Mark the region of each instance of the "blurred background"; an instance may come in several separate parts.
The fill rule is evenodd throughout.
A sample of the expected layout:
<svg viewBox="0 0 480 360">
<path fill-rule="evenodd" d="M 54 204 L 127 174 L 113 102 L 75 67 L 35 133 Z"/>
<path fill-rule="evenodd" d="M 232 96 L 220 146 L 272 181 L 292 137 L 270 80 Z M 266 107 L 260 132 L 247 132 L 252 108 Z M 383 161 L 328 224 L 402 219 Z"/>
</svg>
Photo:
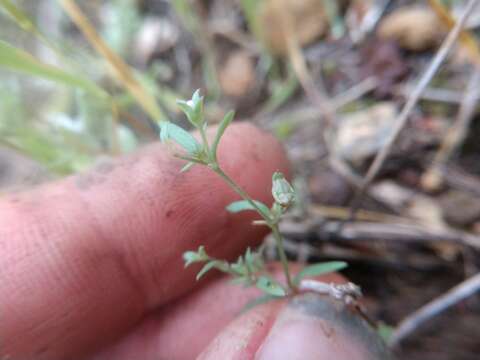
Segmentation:
<svg viewBox="0 0 480 360">
<path fill-rule="evenodd" d="M 0 195 L 84 170 L 103 159 L 129 153 L 143 144 L 158 140 L 158 121 L 169 119 L 187 126 L 174 101 L 187 98 L 199 87 L 206 98 L 206 116 L 211 123 L 219 122 L 227 111 L 236 109 L 236 119 L 249 121 L 275 134 L 286 146 L 295 171 L 294 183 L 301 200 L 282 225 L 290 258 L 302 262 L 336 259 L 347 260 L 351 266 L 344 273 L 363 288 L 366 308 L 383 336 L 403 359 L 477 359 L 480 352 L 480 299 L 476 294 L 480 286 L 480 173 L 478 107 L 480 92 L 480 50 L 479 46 L 480 8 L 478 1 L 444 0 L 415 1 L 399 0 L 86 0 L 0 0 Z"/>
</svg>

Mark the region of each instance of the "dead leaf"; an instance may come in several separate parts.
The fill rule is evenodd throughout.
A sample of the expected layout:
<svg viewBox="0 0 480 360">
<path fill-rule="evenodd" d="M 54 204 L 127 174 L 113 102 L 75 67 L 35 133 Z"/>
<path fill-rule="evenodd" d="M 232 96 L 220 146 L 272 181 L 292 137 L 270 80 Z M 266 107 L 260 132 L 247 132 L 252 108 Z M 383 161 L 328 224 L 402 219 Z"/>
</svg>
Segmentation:
<svg viewBox="0 0 480 360">
<path fill-rule="evenodd" d="M 332 142 L 335 150 L 339 156 L 352 162 L 357 164 L 363 162 L 365 159 L 374 154 L 384 145 L 386 140 L 392 129 L 392 120 L 396 117 L 397 111 L 395 104 L 391 102 L 380 102 L 375 105 L 363 110 L 357 112 L 346 114 L 342 117 L 336 132 L 335 138 Z"/>
<path fill-rule="evenodd" d="M 288 49 L 287 42 L 288 35 L 284 24 L 282 10 L 291 17 L 291 22 L 294 33 L 300 46 L 305 46 L 326 33 L 328 27 L 328 23 L 322 0 L 266 0 L 261 8 L 259 16 L 259 21 L 264 42 L 271 52 L 275 54 L 286 54 Z"/>
<path fill-rule="evenodd" d="M 430 49 L 438 45 L 446 30 L 442 23 L 434 12 L 429 8 L 421 6 L 406 6 L 398 9 L 384 18 L 381 22 L 377 31 L 379 37 L 386 40 L 396 40 L 403 49 L 414 51 L 422 51 Z"/>
<path fill-rule="evenodd" d="M 222 67 L 219 73 L 219 81 L 222 89 L 225 95 L 238 98 L 245 96 L 253 87 L 255 83 L 255 72 L 253 60 L 247 52 L 239 50 L 231 53 Z"/>
</svg>

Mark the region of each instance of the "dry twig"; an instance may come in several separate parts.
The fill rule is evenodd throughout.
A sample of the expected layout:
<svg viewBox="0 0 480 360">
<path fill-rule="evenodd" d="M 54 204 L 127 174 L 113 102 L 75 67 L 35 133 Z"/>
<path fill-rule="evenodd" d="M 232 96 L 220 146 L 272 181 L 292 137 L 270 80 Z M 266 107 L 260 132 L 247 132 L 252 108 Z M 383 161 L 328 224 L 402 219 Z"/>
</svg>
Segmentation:
<svg viewBox="0 0 480 360">
<path fill-rule="evenodd" d="M 480 274 L 476 274 L 453 288 L 446 293 L 425 305 L 404 319 L 399 325 L 393 333 L 389 341 L 389 345 L 393 347 L 397 346 L 401 341 L 411 334 L 423 324 L 430 319 L 446 310 L 450 307 L 470 296 L 480 290 Z"/>
<path fill-rule="evenodd" d="M 423 243 L 429 242 L 436 243 L 441 242 L 450 243 L 454 243 L 465 246 L 470 246 L 480 250 L 480 237 L 465 232 L 457 231 L 452 229 L 442 230 L 426 228 L 413 223 L 409 224 L 403 223 L 377 223 L 361 221 L 346 223 L 339 221 L 328 221 L 324 222 L 316 221 L 302 227 L 293 225 L 287 222 L 281 226 L 281 231 L 287 237 L 294 239 L 304 239 L 307 233 L 313 235 L 319 240 L 324 240 L 335 239 L 336 241 L 353 242 L 376 241 Z"/>
<path fill-rule="evenodd" d="M 328 97 L 322 87 L 319 89 L 313 81 L 301 49 L 293 23 L 292 15 L 289 11 L 289 7 L 287 1 L 279 1 L 274 3 L 276 7 L 276 11 L 281 21 L 285 37 L 289 59 L 296 74 L 307 96 L 318 108 L 324 120 L 327 125 L 333 124 L 334 118 L 334 111 Z"/>
</svg>

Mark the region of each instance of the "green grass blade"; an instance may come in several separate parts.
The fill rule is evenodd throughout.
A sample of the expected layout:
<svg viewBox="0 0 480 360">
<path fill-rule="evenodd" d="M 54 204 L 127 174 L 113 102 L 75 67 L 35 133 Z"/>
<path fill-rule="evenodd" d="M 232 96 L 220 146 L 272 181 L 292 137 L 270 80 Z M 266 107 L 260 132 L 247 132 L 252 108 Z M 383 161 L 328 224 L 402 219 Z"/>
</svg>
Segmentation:
<svg viewBox="0 0 480 360">
<path fill-rule="evenodd" d="M 79 88 L 103 98 L 108 98 L 109 96 L 106 92 L 90 80 L 77 75 L 66 72 L 63 70 L 54 66 L 43 63 L 25 51 L 17 48 L 5 42 L 0 40 L 0 66 L 9 70 L 23 73 L 29 75 L 39 77 L 72 87 Z"/>
<path fill-rule="evenodd" d="M 0 0 L 0 4 L 4 9 L 12 18 L 17 24 L 21 28 L 26 31 L 35 33 L 39 33 L 38 29 L 34 23 L 30 19 L 26 13 L 21 9 L 15 5 L 12 1 L 8 0 Z"/>
</svg>

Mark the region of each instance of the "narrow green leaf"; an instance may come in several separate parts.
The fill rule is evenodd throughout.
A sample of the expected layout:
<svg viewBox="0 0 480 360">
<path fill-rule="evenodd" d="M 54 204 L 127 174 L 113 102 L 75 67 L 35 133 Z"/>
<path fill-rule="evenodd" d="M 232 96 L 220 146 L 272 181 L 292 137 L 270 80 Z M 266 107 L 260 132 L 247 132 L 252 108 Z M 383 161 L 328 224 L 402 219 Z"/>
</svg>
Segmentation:
<svg viewBox="0 0 480 360">
<path fill-rule="evenodd" d="M 331 262 L 326 262 L 314 264 L 306 267 L 297 274 L 293 280 L 294 284 L 299 284 L 302 279 L 306 277 L 310 277 L 328 273 L 341 270 L 347 267 L 349 265 L 345 262 L 341 261 L 333 261 Z"/>
<path fill-rule="evenodd" d="M 181 173 L 186 172 L 192 168 L 195 164 L 194 162 L 188 162 L 185 166 L 184 165 L 180 171 Z"/>
<path fill-rule="evenodd" d="M 0 67 L 30 75 L 39 77 L 73 87 L 79 88 L 104 98 L 109 97 L 107 93 L 93 82 L 76 74 L 71 74 L 57 67 L 43 63 L 28 53 L 9 44 L 0 40 Z"/>
<path fill-rule="evenodd" d="M 0 0 L 0 3 L 6 11 L 15 21 L 19 27 L 26 31 L 38 32 L 34 23 L 30 19 L 24 11 L 15 5 L 12 1 L 8 0 Z"/>
<path fill-rule="evenodd" d="M 231 123 L 233 120 L 235 113 L 234 111 L 229 111 L 224 117 L 222 121 L 220 123 L 213 143 L 212 148 L 212 152 L 214 155 L 216 159 L 217 156 L 217 149 L 221 139 L 226 129 Z"/>
<path fill-rule="evenodd" d="M 252 210 L 256 211 L 255 207 L 248 201 L 246 200 L 239 200 L 241 201 L 237 201 L 233 202 L 226 207 L 227 211 L 234 213 L 240 212 L 241 211 Z M 262 202 L 256 201 L 252 201 L 257 205 L 264 215 L 268 216 L 270 212 L 269 208 L 264 204 Z"/>
<path fill-rule="evenodd" d="M 182 128 L 168 121 L 163 121 L 165 122 L 160 123 L 160 138 L 162 142 L 164 142 L 170 139 L 174 141 L 187 151 L 188 154 L 194 156 L 201 152 L 201 146 L 193 136 L 188 132 Z"/>
<path fill-rule="evenodd" d="M 258 288 L 263 291 L 267 294 L 278 297 L 281 297 L 286 295 L 286 291 L 285 290 L 279 283 L 272 279 L 265 276 L 260 276 L 257 281 L 256 286 Z"/>
<path fill-rule="evenodd" d="M 218 267 L 218 266 L 220 262 L 217 260 L 212 260 L 205 264 L 201 270 L 198 273 L 196 277 L 196 279 L 197 281 L 201 279 L 207 272 L 214 268 Z"/>
<path fill-rule="evenodd" d="M 276 299 L 279 297 L 268 294 L 264 294 L 251 301 L 249 301 L 243 308 L 242 307 L 241 314 L 247 312 L 253 308 L 257 306 L 268 302 Z"/>
</svg>

